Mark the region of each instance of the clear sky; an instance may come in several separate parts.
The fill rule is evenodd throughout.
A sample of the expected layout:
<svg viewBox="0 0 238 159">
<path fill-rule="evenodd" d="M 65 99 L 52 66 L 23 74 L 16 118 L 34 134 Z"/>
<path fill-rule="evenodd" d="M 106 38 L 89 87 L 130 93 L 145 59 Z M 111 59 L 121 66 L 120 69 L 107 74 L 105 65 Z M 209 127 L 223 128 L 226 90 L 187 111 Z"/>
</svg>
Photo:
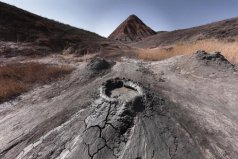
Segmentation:
<svg viewBox="0 0 238 159">
<path fill-rule="evenodd" d="M 135 14 L 136 15 L 149 26 L 156 31 L 168 31 L 191 27 L 208 23 L 228 18 L 237 17 L 238 15 L 238 0 L 0 0 L 39 15 L 81 28 L 94 32 L 106 37 L 124 20 L 131 14 Z"/>
</svg>

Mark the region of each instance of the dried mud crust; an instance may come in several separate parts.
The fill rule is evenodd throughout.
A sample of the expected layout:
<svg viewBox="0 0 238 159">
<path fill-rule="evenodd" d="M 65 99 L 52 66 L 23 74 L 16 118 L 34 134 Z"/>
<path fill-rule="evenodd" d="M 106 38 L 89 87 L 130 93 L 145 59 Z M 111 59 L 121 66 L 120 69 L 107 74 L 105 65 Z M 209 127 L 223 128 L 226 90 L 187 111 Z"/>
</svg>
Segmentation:
<svg viewBox="0 0 238 159">
<path fill-rule="evenodd" d="M 199 159 L 201 154 L 189 141 L 189 139 L 182 133 L 181 128 L 175 127 L 176 123 L 171 119 L 168 108 L 171 103 L 164 99 L 157 93 L 149 89 L 144 87 L 140 84 L 129 79 L 123 78 L 114 78 L 106 81 L 100 88 L 100 97 L 93 102 L 90 115 L 86 117 L 84 121 L 85 125 L 85 130 L 82 139 L 82 144 L 85 145 L 89 158 L 97 159 L 106 158 L 110 159 L 119 158 L 157 158 L 162 156 L 165 158 L 179 158 L 182 156 L 190 157 L 199 155 Z M 130 97 L 125 100 L 120 98 L 120 96 L 112 96 L 112 92 L 123 87 L 138 93 L 134 96 L 126 95 Z M 164 137 L 166 133 L 166 141 L 162 141 Z M 154 127 L 153 131 L 147 131 L 153 127 Z M 128 90 L 121 92 L 128 93 Z"/>
<path fill-rule="evenodd" d="M 170 59 L 165 61 L 147 63 L 129 59 L 118 63 L 111 69 L 103 71 L 89 71 L 85 64 L 80 71 L 75 71 L 70 82 L 66 81 L 61 84 L 64 88 L 55 87 L 54 92 L 62 92 L 58 97 L 45 101 L 41 98 L 44 93 L 53 90 L 47 87 L 42 94 L 35 96 L 39 101 L 35 104 L 31 104 L 33 94 L 29 94 L 22 102 L 20 113 L 14 111 L 7 116 L 1 117 L 1 130 L 0 159 L 7 159 L 15 158 L 22 159 L 32 158 L 83 159 L 140 159 L 155 159 L 159 158 L 168 159 L 188 159 L 193 158 L 197 159 L 224 158 L 237 158 L 237 112 L 236 106 L 238 101 L 237 92 L 237 75 L 230 76 L 229 81 L 223 80 L 222 76 L 217 79 L 204 78 L 201 74 L 205 70 L 200 60 L 197 60 L 195 54 L 188 58 L 183 57 Z M 191 76 L 170 69 L 177 67 L 189 69 Z M 206 66 L 208 75 L 215 67 Z M 192 72 L 196 66 L 198 70 L 197 78 L 193 76 L 196 72 Z M 95 73 L 93 79 L 84 75 Z M 127 99 L 121 98 L 121 94 L 126 94 Z M 221 74 L 229 75 L 227 71 Z M 227 147 L 228 142 L 232 147 Z M 161 77 L 164 81 L 160 82 Z"/>
<path fill-rule="evenodd" d="M 86 130 L 84 134 L 85 136 L 83 140 L 84 144 L 88 146 L 88 155 L 92 158 L 102 158 L 99 156 L 107 156 L 104 154 L 100 154 L 103 149 L 107 151 L 108 155 L 111 152 L 110 158 L 116 158 L 120 157 L 124 149 L 129 138 L 131 129 L 134 124 L 134 119 L 137 115 L 139 113 L 144 111 L 145 107 L 146 98 L 142 88 L 136 83 L 131 80 L 127 79 L 114 78 L 107 81 L 101 86 L 100 91 L 100 98 L 95 101 L 92 105 L 93 109 L 92 114 L 85 118 Z M 113 91 L 123 88 L 127 91 L 122 91 L 116 96 L 111 96 Z M 124 92 L 128 98 L 121 98 Z M 91 135 L 97 132 L 97 136 Z M 93 143 L 90 141 L 95 141 Z"/>
</svg>

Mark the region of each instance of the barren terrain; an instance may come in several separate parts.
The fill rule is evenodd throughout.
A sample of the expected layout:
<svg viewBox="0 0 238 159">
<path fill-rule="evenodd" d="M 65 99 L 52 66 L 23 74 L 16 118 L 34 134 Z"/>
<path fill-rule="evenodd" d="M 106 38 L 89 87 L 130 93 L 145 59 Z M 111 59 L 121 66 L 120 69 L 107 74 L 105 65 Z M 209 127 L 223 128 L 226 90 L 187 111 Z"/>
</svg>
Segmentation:
<svg viewBox="0 0 238 159">
<path fill-rule="evenodd" d="M 238 159 L 238 65 L 238 49 L 237 45 L 238 27 L 238 22 L 237 18 L 230 19 L 198 27 L 168 32 L 155 32 L 147 26 L 135 15 L 130 16 L 106 39 L 94 33 L 73 27 L 41 17 L 7 4 L 0 2 L 0 159 L 162 159 Z"/>
<path fill-rule="evenodd" d="M 229 63 L 224 57 L 219 54 L 210 55 L 204 52 L 199 52 L 189 56 L 180 56 L 159 62 L 144 62 L 139 60 L 123 58 L 119 61 L 106 61 L 102 59 L 95 59 L 90 62 L 71 62 L 70 64 L 77 68 L 71 75 L 64 80 L 50 85 L 44 85 L 22 95 L 10 102 L 0 104 L 0 137 L 0 158 L 80 158 L 84 159 L 91 158 L 129 158 L 139 158 L 143 159 L 156 158 L 238 158 L 238 133 L 237 116 L 238 110 L 236 106 L 238 101 L 237 92 L 238 74 L 236 66 Z"/>
</svg>

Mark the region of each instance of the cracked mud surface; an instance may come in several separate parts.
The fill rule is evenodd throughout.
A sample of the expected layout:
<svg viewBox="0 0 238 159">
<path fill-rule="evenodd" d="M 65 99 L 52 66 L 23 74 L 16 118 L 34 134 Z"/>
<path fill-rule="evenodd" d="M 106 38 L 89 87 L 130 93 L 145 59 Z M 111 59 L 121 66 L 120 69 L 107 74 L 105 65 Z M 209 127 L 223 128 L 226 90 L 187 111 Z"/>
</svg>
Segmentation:
<svg viewBox="0 0 238 159">
<path fill-rule="evenodd" d="M 97 61 L 79 64 L 71 76 L 64 80 L 51 85 L 44 86 L 24 94 L 15 100 L 0 105 L 0 159 L 24 159 L 33 158 L 46 159 L 50 158 L 65 159 L 160 159 L 203 159 L 218 158 L 231 159 L 238 158 L 238 120 L 237 116 L 238 110 L 237 106 L 238 96 L 238 73 L 232 66 L 220 64 L 221 61 L 217 60 L 220 56 L 201 58 L 196 54 L 191 56 L 184 56 L 172 58 L 164 61 L 151 63 L 130 59 L 123 59 L 113 65 L 109 65 L 103 61 L 103 66 Z M 208 62 L 200 60 L 215 59 Z"/>
</svg>

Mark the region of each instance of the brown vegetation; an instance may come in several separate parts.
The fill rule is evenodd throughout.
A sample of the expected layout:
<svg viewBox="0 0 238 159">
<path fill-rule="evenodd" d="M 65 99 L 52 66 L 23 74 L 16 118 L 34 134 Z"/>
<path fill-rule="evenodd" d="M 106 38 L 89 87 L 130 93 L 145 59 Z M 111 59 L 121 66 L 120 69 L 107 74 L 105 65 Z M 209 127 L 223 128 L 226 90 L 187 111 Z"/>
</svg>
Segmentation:
<svg viewBox="0 0 238 159">
<path fill-rule="evenodd" d="M 191 54 L 199 50 L 204 50 L 208 52 L 220 52 L 231 62 L 235 64 L 238 63 L 238 43 L 237 41 L 231 42 L 227 42 L 210 39 L 208 40 L 202 40 L 194 42 L 188 42 L 178 43 L 164 47 L 160 47 L 151 49 L 140 49 L 138 55 L 140 59 L 150 60 L 154 61 L 166 59 L 174 56 L 181 55 Z"/>
<path fill-rule="evenodd" d="M 44 64 L 36 63 L 17 63 L 15 64 L 3 66 L 0 67 L 0 102 L 6 101 L 6 100 L 28 90 L 36 83 L 45 84 L 60 78 L 62 76 L 72 72 L 73 69 L 69 67 L 65 66 L 52 66 Z"/>
</svg>

